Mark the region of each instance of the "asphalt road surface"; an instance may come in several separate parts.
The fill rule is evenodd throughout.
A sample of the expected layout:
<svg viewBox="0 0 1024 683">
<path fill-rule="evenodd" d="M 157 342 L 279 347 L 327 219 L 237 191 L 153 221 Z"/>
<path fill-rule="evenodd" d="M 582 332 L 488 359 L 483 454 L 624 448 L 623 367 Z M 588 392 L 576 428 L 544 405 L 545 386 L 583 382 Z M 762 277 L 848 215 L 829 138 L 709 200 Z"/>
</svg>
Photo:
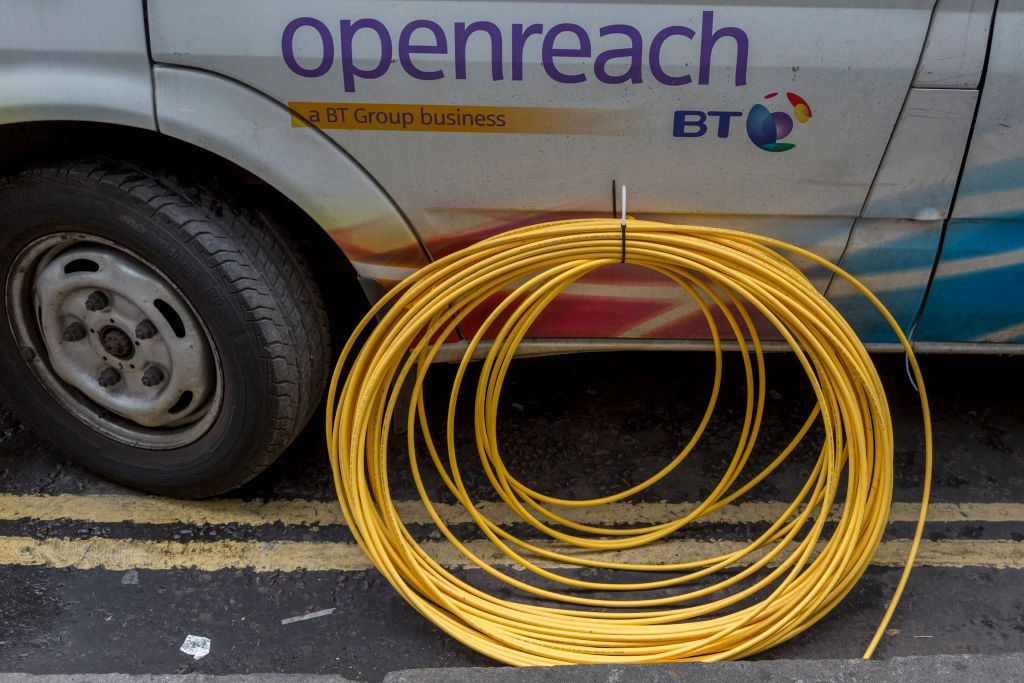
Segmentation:
<svg viewBox="0 0 1024 683">
<path fill-rule="evenodd" d="M 242 673 L 255 672 L 334 673 L 360 680 L 381 680 L 389 671 L 425 667 L 488 666 L 489 661 L 450 639 L 408 607 L 368 564 L 340 518 L 321 441 L 319 418 L 270 470 L 240 490 L 215 500 L 187 502 L 144 496 L 97 478 L 55 453 L 41 436 L 25 429 L 11 410 L 0 404 L 0 670 L 36 673 Z M 919 565 L 876 657 L 937 654 L 1024 652 L 1024 358 L 925 357 L 922 362 L 933 407 L 937 457 L 933 508 Z M 516 361 L 502 401 L 500 439 L 511 470 L 544 492 L 574 497 L 611 493 L 654 472 L 686 441 L 704 409 L 712 368 L 710 355 L 665 353 L 567 356 Z M 861 655 L 899 575 L 899 557 L 912 531 L 921 482 L 921 436 L 917 402 L 899 357 L 877 357 L 896 421 L 897 503 L 876 561 L 846 601 L 808 632 L 761 657 L 836 660 Z M 722 404 L 698 453 L 672 476 L 630 503 L 608 507 L 599 521 L 617 523 L 662 513 L 705 496 L 730 458 L 744 404 L 737 358 L 729 357 Z M 753 491 L 742 506 L 714 521 L 696 525 L 677 540 L 705 545 L 747 539 L 767 526 L 809 472 L 819 434 L 813 433 L 791 462 Z M 767 367 L 770 395 L 766 426 L 754 458 L 767 457 L 791 438 L 812 406 L 802 374 L 789 357 L 776 356 Z M 410 527 L 416 539 L 439 550 L 443 540 L 414 505 L 408 506 Z M 453 368 L 442 365 L 431 372 L 428 404 L 442 408 Z M 469 410 L 461 410 L 457 438 L 468 463 L 474 458 Z M 210 639 L 209 654 L 197 660 L 179 650 L 188 634 Z M 496 500 L 482 475 L 466 465 L 471 489 L 479 500 Z M 417 498 L 409 483 L 398 475 L 393 483 L 397 501 Z M 454 526 L 461 538 L 478 538 L 480 533 L 465 521 Z M 477 570 L 459 569 L 461 576 L 487 587 Z M 444 500 L 438 481 L 432 483 L 435 500 Z M 527 534 L 507 513 L 504 522 Z"/>
</svg>

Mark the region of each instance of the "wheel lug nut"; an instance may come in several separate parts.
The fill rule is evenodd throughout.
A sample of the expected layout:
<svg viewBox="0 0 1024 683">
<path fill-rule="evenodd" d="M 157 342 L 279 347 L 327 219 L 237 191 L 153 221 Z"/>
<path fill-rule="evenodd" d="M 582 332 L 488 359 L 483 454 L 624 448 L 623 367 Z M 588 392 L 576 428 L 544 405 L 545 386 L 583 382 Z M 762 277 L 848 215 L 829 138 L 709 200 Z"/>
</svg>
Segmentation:
<svg viewBox="0 0 1024 683">
<path fill-rule="evenodd" d="M 138 324 L 135 329 L 135 335 L 138 339 L 143 340 L 149 339 L 157 334 L 157 330 L 154 324 L 149 319 L 145 319 Z"/>
<path fill-rule="evenodd" d="M 109 298 L 104 292 L 97 290 L 89 295 L 84 306 L 90 311 L 98 311 L 106 309 L 109 305 Z"/>
<path fill-rule="evenodd" d="M 113 368 L 107 367 L 98 375 L 98 382 L 100 386 L 105 388 L 114 386 L 121 380 L 121 376 L 119 372 Z"/>
<path fill-rule="evenodd" d="M 143 386 L 152 387 L 158 385 L 164 380 L 164 373 L 158 366 L 149 366 L 143 373 L 141 379 Z"/>
<path fill-rule="evenodd" d="M 75 342 L 83 339 L 86 335 L 86 328 L 80 322 L 73 322 L 68 325 L 63 334 L 64 341 L 71 342 Z"/>
</svg>

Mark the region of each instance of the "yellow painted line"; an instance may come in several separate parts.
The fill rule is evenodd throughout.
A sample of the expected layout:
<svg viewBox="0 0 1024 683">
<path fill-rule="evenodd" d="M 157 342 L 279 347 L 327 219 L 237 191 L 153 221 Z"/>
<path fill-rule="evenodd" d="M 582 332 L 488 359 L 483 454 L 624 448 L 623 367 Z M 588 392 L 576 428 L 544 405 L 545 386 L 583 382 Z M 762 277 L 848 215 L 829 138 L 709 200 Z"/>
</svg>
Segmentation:
<svg viewBox="0 0 1024 683">
<path fill-rule="evenodd" d="M 41 566 L 57 568 L 124 570 L 133 569 L 163 570 L 189 568 L 210 571 L 228 569 L 251 569 L 258 572 L 368 570 L 372 566 L 358 545 L 341 543 L 223 541 L 213 542 L 176 542 L 97 538 L 76 540 L 0 536 L 0 565 Z M 939 540 L 922 542 L 916 565 L 936 567 L 963 567 L 968 566 L 1024 569 L 1024 542 L 1006 541 Z M 657 563 L 670 558 L 675 562 L 717 555 L 743 548 L 743 543 L 681 540 L 625 551 L 600 555 L 604 559 L 649 563 Z M 909 547 L 909 539 L 882 542 L 872 564 L 879 566 L 903 566 Z M 432 541 L 420 546 L 442 564 L 451 567 L 473 566 L 446 541 Z M 466 545 L 480 557 L 496 566 L 513 567 L 512 561 L 487 541 L 472 541 Z M 583 557 L 598 557 L 594 552 L 581 550 L 577 554 Z M 553 550 L 562 547 L 552 543 L 544 543 Z M 550 567 L 561 566 L 550 562 L 537 563 Z"/>
<path fill-rule="evenodd" d="M 104 523 L 129 522 L 139 524 L 234 524 L 256 526 L 278 523 L 302 525 L 322 525 L 343 523 L 343 518 L 337 501 L 289 500 L 260 501 L 220 500 L 196 501 L 137 495 L 24 495 L 0 494 L 0 519 L 13 520 L 29 518 L 39 520 L 75 519 Z"/>
<path fill-rule="evenodd" d="M 28 495 L 0 494 L 0 520 L 32 519 L 45 521 L 63 519 L 83 520 L 98 523 L 175 524 L 233 524 L 255 526 L 279 523 L 289 525 L 317 525 L 344 524 L 338 502 L 297 499 L 268 501 L 216 500 L 192 501 L 137 495 Z M 592 508 L 567 509 L 563 513 L 569 518 L 588 524 L 656 523 L 676 519 L 694 507 L 694 503 L 618 503 Z M 933 503 L 929 508 L 928 520 L 934 522 L 1024 522 L 1024 503 Z M 775 520 L 785 511 L 787 504 L 779 502 L 753 502 L 727 506 L 701 521 L 732 523 L 755 523 Z M 502 501 L 479 504 L 478 509 L 498 524 L 505 525 L 521 521 Z M 431 524 L 430 519 L 419 500 L 396 502 L 400 516 L 408 523 Z M 908 522 L 917 520 L 918 505 L 910 503 L 894 503 L 889 522 Z M 452 524 L 471 522 L 471 517 L 461 506 L 437 504 L 443 519 Z"/>
</svg>

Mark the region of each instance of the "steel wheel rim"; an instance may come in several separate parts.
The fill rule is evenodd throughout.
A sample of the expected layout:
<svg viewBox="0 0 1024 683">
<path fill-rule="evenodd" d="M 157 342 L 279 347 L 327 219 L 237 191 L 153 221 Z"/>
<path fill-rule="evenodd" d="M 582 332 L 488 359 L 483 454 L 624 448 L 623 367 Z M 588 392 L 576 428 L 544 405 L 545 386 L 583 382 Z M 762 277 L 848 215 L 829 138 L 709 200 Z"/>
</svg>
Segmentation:
<svg viewBox="0 0 1024 683">
<path fill-rule="evenodd" d="M 168 450 L 188 446 L 207 432 L 219 413 L 223 399 L 223 376 L 216 347 L 204 322 L 177 286 L 150 262 L 121 244 L 82 232 L 59 232 L 37 239 L 22 250 L 14 260 L 7 282 L 7 311 L 13 336 L 30 368 L 49 394 L 68 412 L 94 430 L 125 445 L 152 450 Z"/>
</svg>

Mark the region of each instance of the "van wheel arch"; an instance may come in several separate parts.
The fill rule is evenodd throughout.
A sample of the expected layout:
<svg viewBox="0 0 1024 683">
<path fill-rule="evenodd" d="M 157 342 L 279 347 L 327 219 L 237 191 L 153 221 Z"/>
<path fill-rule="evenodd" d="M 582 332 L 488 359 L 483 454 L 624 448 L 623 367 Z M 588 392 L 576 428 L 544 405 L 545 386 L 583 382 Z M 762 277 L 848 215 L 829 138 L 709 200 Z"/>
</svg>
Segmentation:
<svg viewBox="0 0 1024 683">
<path fill-rule="evenodd" d="M 266 215 L 271 222 L 287 228 L 288 235 L 306 260 L 321 291 L 328 314 L 333 353 L 339 352 L 352 327 L 368 309 L 369 303 L 352 264 L 342 249 L 312 217 L 276 188 L 237 164 L 205 149 L 158 132 L 121 125 L 78 121 L 42 121 L 0 125 L 0 177 L 14 174 L 28 167 L 90 157 L 107 159 L 149 169 L 159 169 L 196 180 L 208 187 L 220 189 L 248 207 Z"/>
</svg>

